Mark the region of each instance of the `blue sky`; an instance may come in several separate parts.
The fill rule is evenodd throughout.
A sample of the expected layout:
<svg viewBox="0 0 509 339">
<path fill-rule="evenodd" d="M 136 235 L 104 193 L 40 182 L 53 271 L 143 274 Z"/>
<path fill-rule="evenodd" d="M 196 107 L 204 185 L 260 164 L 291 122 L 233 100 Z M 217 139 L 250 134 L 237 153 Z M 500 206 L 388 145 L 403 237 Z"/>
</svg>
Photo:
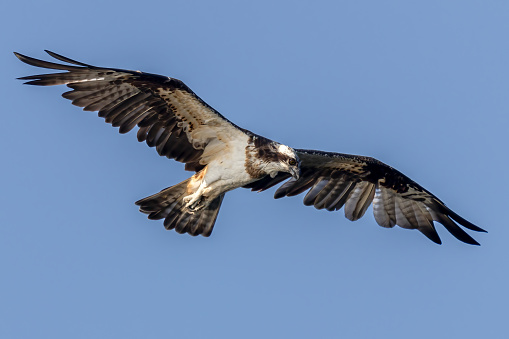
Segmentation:
<svg viewBox="0 0 509 339">
<path fill-rule="evenodd" d="M 320 338 L 452 338 L 506 338 L 509 295 L 507 200 L 509 77 L 509 3 L 502 1 L 287 1 L 172 1 L 116 2 L 12 1 L 0 25 L 2 31 L 0 60 L 4 73 L 0 80 L 3 95 L 0 180 L 2 185 L 0 222 L 0 336 L 4 338 L 129 338 L 152 337 L 189 338 L 259 338 L 263 337 Z M 438 226 L 444 244 L 438 247 L 416 231 L 378 228 L 370 211 L 354 224 L 340 212 L 330 213 L 303 206 L 301 197 L 272 200 L 273 190 L 259 194 L 240 189 L 227 194 L 211 238 L 195 237 L 165 231 L 161 222 L 147 220 L 133 202 L 189 177 L 183 165 L 158 156 L 154 150 L 136 141 L 134 133 L 121 135 L 90 112 L 83 112 L 59 96 L 66 88 L 40 88 L 24 86 L 14 78 L 41 72 L 16 60 L 12 51 L 45 58 L 44 48 L 96 65 L 140 70 L 180 78 L 212 106 L 240 126 L 291 146 L 372 156 L 390 164 L 427 188 L 463 217 L 490 231 L 486 234 L 471 233 L 483 246 L 463 245 Z"/>
</svg>

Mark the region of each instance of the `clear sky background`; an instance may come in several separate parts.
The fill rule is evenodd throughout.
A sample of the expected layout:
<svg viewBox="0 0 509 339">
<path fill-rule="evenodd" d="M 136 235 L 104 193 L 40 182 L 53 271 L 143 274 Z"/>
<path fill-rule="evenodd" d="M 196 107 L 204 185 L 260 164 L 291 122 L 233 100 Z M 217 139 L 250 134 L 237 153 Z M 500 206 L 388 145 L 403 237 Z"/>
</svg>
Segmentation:
<svg viewBox="0 0 509 339">
<path fill-rule="evenodd" d="M 130 1 L 121 1 L 12 1 L 4 6 L 0 52 L 2 105 L 0 193 L 0 338 L 508 338 L 509 268 L 508 182 L 509 72 L 509 1 Z M 303 196 L 273 200 L 274 189 L 260 194 L 241 189 L 227 194 L 211 238 L 193 237 L 164 230 L 161 221 L 148 221 L 133 202 L 190 177 L 181 164 L 158 156 L 154 150 L 136 141 L 135 132 L 122 136 L 91 112 L 84 112 L 60 97 L 65 87 L 45 88 L 24 86 L 14 78 L 44 72 L 16 60 L 13 51 L 47 59 L 44 48 L 98 66 L 134 69 L 180 78 L 212 106 L 240 126 L 291 146 L 373 156 L 395 167 L 438 196 L 457 213 L 490 232 L 486 234 L 470 232 L 483 246 L 470 246 L 456 240 L 440 225 L 436 226 L 444 244 L 438 246 L 416 231 L 377 227 L 370 208 L 362 220 L 351 223 L 342 211 L 330 213 L 302 205 Z"/>
</svg>

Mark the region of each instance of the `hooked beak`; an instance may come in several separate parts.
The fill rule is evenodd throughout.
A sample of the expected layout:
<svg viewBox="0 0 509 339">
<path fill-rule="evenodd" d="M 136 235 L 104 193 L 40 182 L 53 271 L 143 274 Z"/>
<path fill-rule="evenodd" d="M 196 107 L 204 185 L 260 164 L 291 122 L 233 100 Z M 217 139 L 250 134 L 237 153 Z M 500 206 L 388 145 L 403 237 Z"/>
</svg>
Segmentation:
<svg viewBox="0 0 509 339">
<path fill-rule="evenodd" d="M 301 174 L 300 166 L 298 167 L 294 167 L 290 168 L 290 173 L 295 180 L 298 180 Z"/>
</svg>

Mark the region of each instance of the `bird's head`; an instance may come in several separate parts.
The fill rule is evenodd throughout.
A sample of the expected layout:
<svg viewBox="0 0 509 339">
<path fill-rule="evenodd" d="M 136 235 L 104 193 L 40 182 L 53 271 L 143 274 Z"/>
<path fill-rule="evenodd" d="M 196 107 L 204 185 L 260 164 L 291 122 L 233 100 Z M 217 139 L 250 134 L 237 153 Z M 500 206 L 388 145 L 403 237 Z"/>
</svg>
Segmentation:
<svg viewBox="0 0 509 339">
<path fill-rule="evenodd" d="M 271 177 L 275 177 L 278 172 L 285 172 L 290 174 L 293 178 L 298 179 L 301 173 L 300 164 L 300 160 L 297 154 L 294 149 L 285 145 L 277 143 L 272 144 L 271 160 L 270 164 L 267 169 L 268 169 L 268 173 Z"/>
</svg>

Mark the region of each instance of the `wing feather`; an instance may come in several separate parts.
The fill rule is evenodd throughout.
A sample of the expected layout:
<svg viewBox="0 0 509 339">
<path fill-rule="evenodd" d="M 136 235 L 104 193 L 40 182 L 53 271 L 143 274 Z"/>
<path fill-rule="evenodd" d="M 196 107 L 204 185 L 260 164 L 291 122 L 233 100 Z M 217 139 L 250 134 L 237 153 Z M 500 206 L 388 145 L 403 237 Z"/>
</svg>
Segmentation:
<svg viewBox="0 0 509 339">
<path fill-rule="evenodd" d="M 335 189 L 331 194 L 332 196 L 328 205 L 326 208 L 328 211 L 332 211 L 341 209 L 350 195 L 355 186 L 353 182 L 349 181 L 341 180 L 338 184 Z"/>
<path fill-rule="evenodd" d="M 315 199 L 314 206 L 317 209 L 324 209 L 329 202 L 329 201 L 335 197 L 331 196 L 337 184 L 335 181 L 331 180 L 322 180 L 328 183 L 327 184 L 318 194 Z"/>
<path fill-rule="evenodd" d="M 373 211 L 376 222 L 382 227 L 391 228 L 397 225 L 407 229 L 417 229 L 435 243 L 442 243 L 435 229 L 434 222 L 439 222 L 454 236 L 461 241 L 470 244 L 479 245 L 476 241 L 462 229 L 459 225 L 475 231 L 486 232 L 481 228 L 467 221 L 452 211 L 441 201 L 431 193 L 395 169 L 373 158 L 336 153 L 298 149 L 297 153 L 301 161 L 301 177 L 297 180 L 292 178 L 283 184 L 275 193 L 274 197 L 278 198 L 299 194 L 309 189 L 303 200 L 305 205 L 313 205 L 316 209 L 338 210 L 345 205 L 345 217 L 353 221 L 362 217 L 373 201 Z M 285 179 L 280 177 L 279 181 L 272 181 L 264 178 L 250 186 L 262 191 Z"/>
<path fill-rule="evenodd" d="M 413 214 L 413 210 L 411 204 L 411 202 L 398 196 L 395 201 L 396 220 L 396 224 L 403 228 L 409 229 L 413 229 L 417 228 L 417 221 Z"/>
<path fill-rule="evenodd" d="M 298 181 L 293 178 L 284 184 L 277 190 L 275 194 L 275 198 L 277 199 L 284 196 L 294 196 L 299 194 L 303 192 L 309 188 L 314 185 L 315 177 L 311 176 L 305 180 L 298 180 Z"/>
<path fill-rule="evenodd" d="M 395 195 L 392 191 L 385 188 L 386 187 L 377 187 L 373 203 L 373 210 L 375 219 L 378 224 L 383 227 L 390 228 L 394 227 L 396 225 L 395 204 Z"/>
<path fill-rule="evenodd" d="M 259 180 L 253 182 L 245 186 L 244 187 L 244 188 L 248 188 L 254 191 L 260 192 L 268 189 L 280 183 L 290 177 L 290 174 L 286 173 L 279 172 L 273 179 L 271 176 L 266 176 Z"/>
<path fill-rule="evenodd" d="M 314 184 L 312 188 L 309 190 L 304 199 L 304 203 L 307 207 L 308 206 L 314 205 L 317 198 L 317 197 L 327 185 L 329 182 L 329 180 L 325 180 L 321 179 L 317 180 L 316 184 Z"/>
<path fill-rule="evenodd" d="M 97 67 L 73 60 L 50 51 L 45 51 L 52 57 L 67 64 L 62 64 L 45 61 L 14 53 L 22 61 L 36 67 L 67 71 L 62 73 L 32 75 L 20 78 L 27 84 L 42 86 L 65 85 L 72 89 L 61 96 L 87 111 L 98 111 L 98 115 L 114 126 L 119 128 L 120 133 L 130 132 L 135 126 L 139 126 L 138 141 L 145 141 L 151 147 L 155 147 L 158 154 L 186 163 L 186 170 L 199 170 L 218 153 L 218 149 L 224 149 L 230 143 L 252 134 L 238 127 L 225 118 L 202 100 L 180 80 L 163 76 L 121 69 Z M 213 145 L 213 152 L 208 151 L 209 145 Z"/>
<path fill-rule="evenodd" d="M 360 219 L 364 214 L 371 203 L 374 197 L 375 191 L 375 185 L 371 183 L 366 181 L 361 182 L 357 183 L 351 194 L 345 204 L 345 215 L 348 220 L 354 221 Z"/>
</svg>

